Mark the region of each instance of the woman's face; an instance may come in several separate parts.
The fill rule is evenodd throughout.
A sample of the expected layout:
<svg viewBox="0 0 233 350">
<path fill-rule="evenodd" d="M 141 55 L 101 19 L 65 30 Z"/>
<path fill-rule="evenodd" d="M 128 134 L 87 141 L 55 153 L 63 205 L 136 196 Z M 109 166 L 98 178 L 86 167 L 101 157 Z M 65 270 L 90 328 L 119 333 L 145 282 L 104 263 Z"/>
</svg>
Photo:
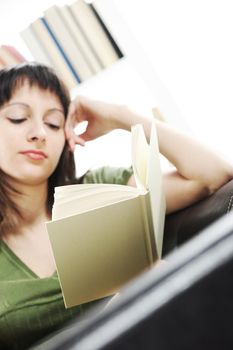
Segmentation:
<svg viewBox="0 0 233 350">
<path fill-rule="evenodd" d="M 26 83 L 17 89 L 10 101 L 0 108 L 0 168 L 13 179 L 18 182 L 31 185 L 37 185 L 46 182 L 57 166 L 60 157 L 65 143 L 65 136 L 64 129 L 65 119 L 62 105 L 56 95 L 47 90 L 43 90 L 35 86 L 30 86 Z"/>
</svg>

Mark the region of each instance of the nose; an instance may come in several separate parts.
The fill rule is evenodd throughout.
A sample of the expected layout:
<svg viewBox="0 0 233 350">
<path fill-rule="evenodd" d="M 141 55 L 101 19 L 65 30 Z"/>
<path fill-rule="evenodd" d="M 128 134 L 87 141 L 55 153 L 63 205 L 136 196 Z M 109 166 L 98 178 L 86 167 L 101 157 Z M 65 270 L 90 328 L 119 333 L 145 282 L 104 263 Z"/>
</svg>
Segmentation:
<svg viewBox="0 0 233 350">
<path fill-rule="evenodd" d="M 43 123 L 41 122 L 33 122 L 31 126 L 29 131 L 28 132 L 27 138 L 29 142 L 32 142 L 45 143 L 46 139 L 46 131 Z"/>
</svg>

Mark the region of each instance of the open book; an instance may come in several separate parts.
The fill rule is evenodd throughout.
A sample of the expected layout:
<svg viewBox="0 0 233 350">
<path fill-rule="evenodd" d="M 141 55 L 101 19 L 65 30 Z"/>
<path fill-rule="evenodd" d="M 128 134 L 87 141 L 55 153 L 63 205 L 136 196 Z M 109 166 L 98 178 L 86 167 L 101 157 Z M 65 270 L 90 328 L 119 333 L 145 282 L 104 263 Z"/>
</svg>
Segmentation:
<svg viewBox="0 0 233 350">
<path fill-rule="evenodd" d="M 155 123 L 152 124 L 150 144 L 148 146 L 144 133 L 143 127 L 139 124 L 132 127 L 132 160 L 134 175 L 136 180 L 137 188 L 129 186 L 109 184 L 82 184 L 56 187 L 55 192 L 55 198 L 52 215 L 52 221 L 46 223 L 47 229 L 51 243 L 65 304 L 65 306 L 69 307 L 112 295 L 118 291 L 122 285 L 129 281 L 148 268 L 161 256 L 165 210 L 165 201 L 163 189 L 156 130 Z"/>
</svg>

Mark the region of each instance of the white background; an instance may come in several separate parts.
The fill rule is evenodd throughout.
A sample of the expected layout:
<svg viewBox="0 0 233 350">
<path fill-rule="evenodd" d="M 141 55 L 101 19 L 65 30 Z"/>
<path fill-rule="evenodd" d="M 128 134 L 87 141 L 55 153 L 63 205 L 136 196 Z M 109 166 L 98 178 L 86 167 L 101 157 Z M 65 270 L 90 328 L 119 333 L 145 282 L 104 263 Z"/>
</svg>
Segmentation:
<svg viewBox="0 0 233 350">
<path fill-rule="evenodd" d="M 150 59 L 156 72 L 173 98 L 186 121 L 194 134 L 203 141 L 207 143 L 232 160 L 232 135 L 231 122 L 233 114 L 233 19 L 232 0 L 114 0 L 115 4 L 129 27 L 144 51 Z M 42 0 L 38 1 L 24 0 L 0 0 L 0 44 L 11 44 L 20 50 L 28 59 L 33 58 L 23 42 L 18 33 L 27 27 L 29 23 L 41 15 L 44 10 L 55 3 L 61 5 L 73 1 L 58 1 Z M 129 153 L 125 152 L 120 158 L 129 157 Z M 99 156 L 104 153 L 100 149 Z M 117 152 L 113 150 L 115 159 Z"/>
</svg>

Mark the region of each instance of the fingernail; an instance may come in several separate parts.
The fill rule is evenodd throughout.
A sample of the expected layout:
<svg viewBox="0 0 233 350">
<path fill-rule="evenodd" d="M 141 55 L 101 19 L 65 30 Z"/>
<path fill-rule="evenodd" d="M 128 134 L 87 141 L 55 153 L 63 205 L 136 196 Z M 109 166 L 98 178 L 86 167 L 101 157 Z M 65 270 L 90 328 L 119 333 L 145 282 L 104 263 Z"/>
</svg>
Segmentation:
<svg viewBox="0 0 233 350">
<path fill-rule="evenodd" d="M 81 146 L 85 146 L 85 141 L 83 139 L 79 138 L 79 141 L 78 141 Z"/>
</svg>

